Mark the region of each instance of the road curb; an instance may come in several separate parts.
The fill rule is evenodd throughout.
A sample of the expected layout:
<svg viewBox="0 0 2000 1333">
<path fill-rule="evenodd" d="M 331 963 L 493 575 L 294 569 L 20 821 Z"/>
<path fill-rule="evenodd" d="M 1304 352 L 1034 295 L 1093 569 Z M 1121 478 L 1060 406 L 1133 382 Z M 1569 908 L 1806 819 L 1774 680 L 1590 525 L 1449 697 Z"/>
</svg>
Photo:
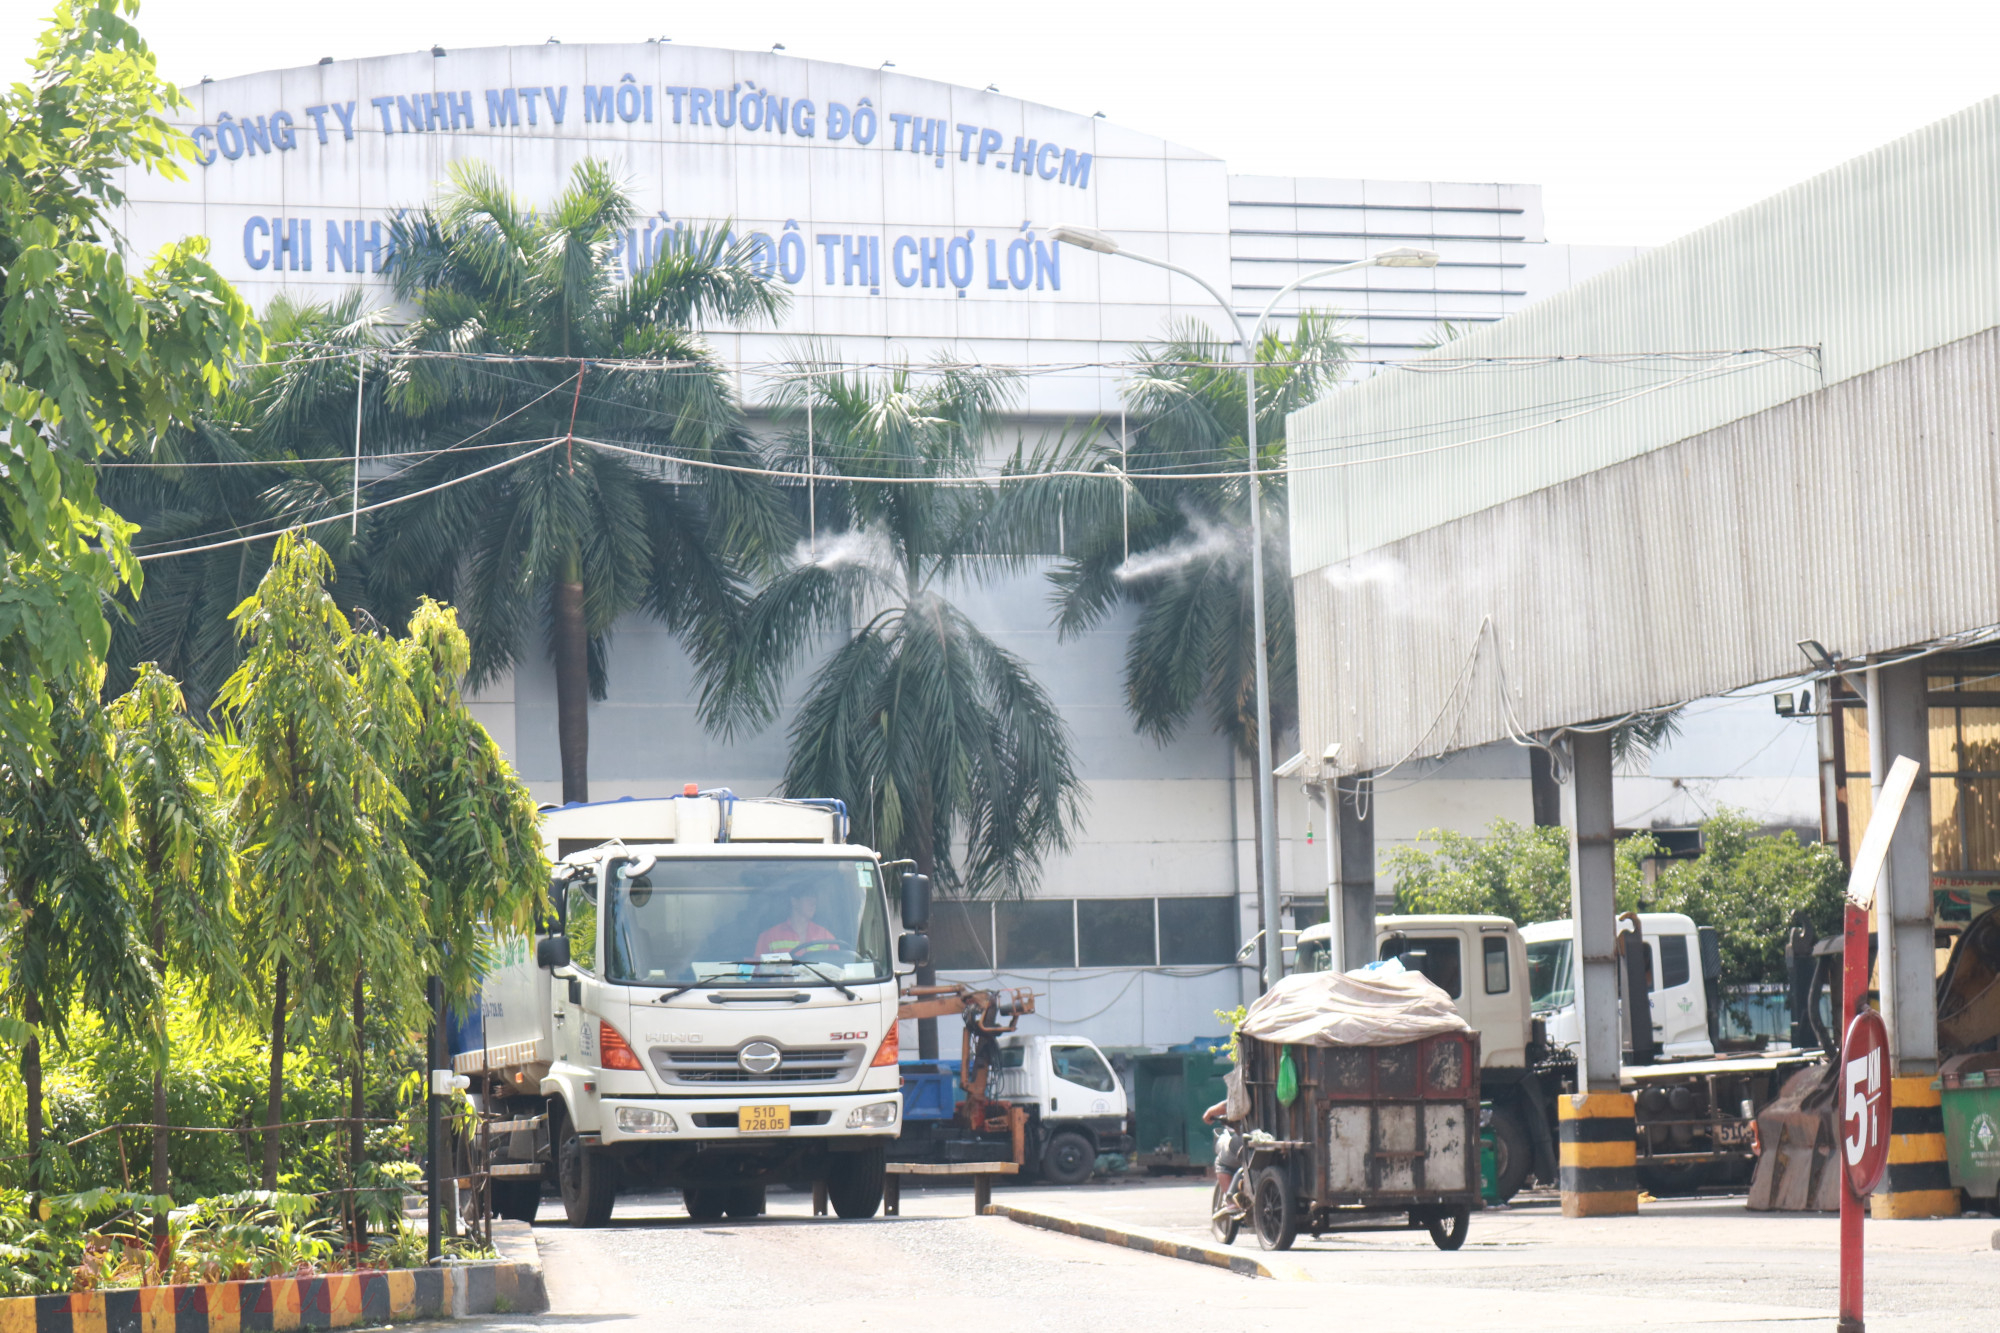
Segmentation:
<svg viewBox="0 0 2000 1333">
<path fill-rule="evenodd" d="M 1159 1234 L 1120 1228 L 998 1203 L 986 1207 L 986 1215 L 1001 1216 L 1018 1223 L 1084 1239 L 1227 1270 L 1238 1274 L 1282 1281 L 1312 1281 L 1310 1275 L 1299 1265 L 1258 1258 L 1218 1247 L 1192 1243 Z"/>
</svg>

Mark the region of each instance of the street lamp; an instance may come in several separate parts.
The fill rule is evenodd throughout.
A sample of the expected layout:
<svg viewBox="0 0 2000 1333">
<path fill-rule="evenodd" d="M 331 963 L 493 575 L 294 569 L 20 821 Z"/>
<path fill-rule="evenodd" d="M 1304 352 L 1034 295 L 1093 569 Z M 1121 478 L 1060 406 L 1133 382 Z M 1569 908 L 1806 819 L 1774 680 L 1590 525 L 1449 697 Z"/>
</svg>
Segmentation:
<svg viewBox="0 0 2000 1333">
<path fill-rule="evenodd" d="M 1436 252 L 1408 247 L 1391 248 L 1368 258 L 1314 270 L 1285 285 L 1270 299 L 1247 335 L 1230 302 L 1209 282 L 1183 266 L 1122 248 L 1118 241 L 1102 231 L 1076 226 L 1057 226 L 1048 233 L 1056 240 L 1098 253 L 1121 256 L 1185 276 L 1206 291 L 1221 307 L 1235 331 L 1244 366 L 1246 405 L 1246 462 L 1250 506 L 1257 749 L 1256 781 L 1259 800 L 1258 850 L 1262 884 L 1260 905 L 1264 922 L 1263 984 L 1267 990 L 1283 977 L 1283 964 L 1279 930 L 1279 899 L 1265 603 L 1262 551 L 1261 496 L 1257 442 L 1255 350 L 1268 320 L 1278 303 L 1304 284 L 1324 277 L 1368 267 L 1435 267 L 1440 259 Z"/>
</svg>

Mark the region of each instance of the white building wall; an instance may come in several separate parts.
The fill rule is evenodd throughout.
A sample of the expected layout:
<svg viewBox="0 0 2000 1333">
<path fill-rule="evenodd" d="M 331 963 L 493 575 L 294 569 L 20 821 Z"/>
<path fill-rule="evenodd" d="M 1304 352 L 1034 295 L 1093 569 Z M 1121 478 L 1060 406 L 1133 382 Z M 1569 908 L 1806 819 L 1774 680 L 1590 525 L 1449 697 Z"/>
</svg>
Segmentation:
<svg viewBox="0 0 2000 1333">
<path fill-rule="evenodd" d="M 753 409 L 770 393 L 769 370 L 809 340 L 853 364 L 924 363 L 937 355 L 1029 368 L 1015 424 L 1030 435 L 1077 417 L 1116 417 L 1131 347 L 1191 318 L 1215 325 L 1222 315 L 1194 283 L 1141 264 L 1053 245 L 1046 229 L 1067 222 L 1108 230 L 1130 248 L 1195 268 L 1253 317 L 1277 287 L 1319 266 L 1410 243 L 1442 251 L 1439 270 L 1370 271 L 1309 290 L 1307 302 L 1353 313 L 1359 377 L 1435 336 L 1437 322 L 1488 323 L 1566 284 L 1599 260 L 1544 240 L 1539 186 L 1229 176 L 1221 159 L 1091 117 L 902 75 L 754 53 L 647 44 L 525 47 L 397 55 L 244 76 L 191 87 L 186 125 L 214 155 L 181 183 L 135 176 L 121 226 L 138 254 L 183 235 L 207 236 L 218 267 L 261 309 L 274 298 L 330 299 L 355 285 L 387 304 L 387 281 L 353 241 L 428 199 L 451 168 L 484 163 L 527 205 L 551 200 L 585 157 L 605 159 L 631 183 L 643 210 L 620 265 L 670 226 L 722 222 L 769 239 L 792 307 L 776 327 L 711 332 Z M 1044 866 L 1042 898 L 1235 897 L 1238 943 L 1257 930 L 1248 770 L 1197 716 L 1180 739 L 1160 747 L 1133 734 L 1121 687 L 1127 618 L 1060 644 L 1050 623 L 1046 583 L 1032 575 L 962 590 L 976 620 L 1031 664 L 1068 719 L 1089 801 L 1075 848 Z M 611 644 L 611 697 L 591 708 L 593 797 L 673 794 L 688 780 L 754 794 L 778 789 L 789 713 L 757 735 L 723 742 L 699 726 L 695 675 L 684 651 L 656 625 L 637 619 L 619 625 Z M 1250 968 L 1217 962 L 1194 967 L 1031 969 L 997 978 L 1044 993 L 1042 1018 L 1112 1044 L 1160 1046 L 1221 1030 L 1213 1015 L 1256 993 Z M 542 800 L 559 797 L 552 672 L 535 652 L 481 694 L 475 710 Z M 1445 775 L 1383 796 L 1383 847 L 1456 813 L 1469 820 L 1523 804 L 1484 775 Z M 673 119 L 676 89 L 751 90 L 815 104 L 813 136 L 694 122 L 690 93 Z M 1308 900 L 1324 894 L 1323 829 L 1309 846 L 1297 791 L 1281 798 L 1286 893 Z M 898 248 L 905 238 L 915 245 L 965 239 L 970 269 L 929 282 Z M 651 116 L 586 120 L 584 89 L 631 87 Z M 865 99 L 878 120 L 871 143 L 830 137 L 833 103 L 857 113 Z M 911 127 L 896 116 L 944 122 L 943 152 L 913 152 Z M 242 148 L 243 124 L 287 125 L 267 151 Z M 1026 172 L 1013 169 L 1015 139 L 1058 147 Z M 277 253 L 272 228 L 305 227 L 311 249 Z M 488 97 L 511 91 L 521 124 L 495 124 Z M 1091 155 L 1087 181 L 1061 178 L 1069 153 Z M 847 268 L 848 246 L 874 246 L 867 269 Z M 1006 267 L 1010 253 L 1035 260 L 1025 283 Z M 536 89 L 537 123 L 527 124 L 525 89 Z"/>
</svg>

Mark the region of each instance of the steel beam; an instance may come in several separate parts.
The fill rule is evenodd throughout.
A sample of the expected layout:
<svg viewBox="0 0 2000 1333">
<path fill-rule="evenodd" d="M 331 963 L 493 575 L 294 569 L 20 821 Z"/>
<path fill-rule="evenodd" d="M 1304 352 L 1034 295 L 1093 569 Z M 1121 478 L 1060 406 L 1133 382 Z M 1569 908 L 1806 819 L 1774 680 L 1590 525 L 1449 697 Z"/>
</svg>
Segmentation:
<svg viewBox="0 0 2000 1333">
<path fill-rule="evenodd" d="M 1579 1092 L 1617 1092 L 1620 1088 L 1621 1053 L 1617 967 L 1611 736 L 1610 732 L 1570 732 L 1568 743 L 1572 769 L 1563 789 L 1564 822 L 1570 833 L 1574 976 L 1582 1045 L 1578 1065 Z"/>
<path fill-rule="evenodd" d="M 1868 670 L 1871 789 L 1878 795 L 1894 758 L 1906 754 L 1921 766 L 1896 826 L 1876 900 L 1877 927 L 1883 947 L 1878 962 L 1882 1014 L 1888 1028 L 1894 1075 L 1910 1077 L 1935 1075 L 1937 1064 L 1934 932 L 1932 898 L 1929 720 L 1926 696 L 1926 663 L 1920 660 Z"/>
</svg>

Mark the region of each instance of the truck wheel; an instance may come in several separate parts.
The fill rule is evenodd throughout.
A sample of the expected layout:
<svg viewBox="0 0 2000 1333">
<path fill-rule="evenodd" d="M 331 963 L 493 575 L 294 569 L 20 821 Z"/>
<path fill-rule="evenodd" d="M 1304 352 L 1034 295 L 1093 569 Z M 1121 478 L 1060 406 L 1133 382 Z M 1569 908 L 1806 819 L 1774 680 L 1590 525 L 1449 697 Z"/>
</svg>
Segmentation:
<svg viewBox="0 0 2000 1333">
<path fill-rule="evenodd" d="M 1288 1250 L 1295 1240 L 1299 1223 L 1297 1203 L 1287 1176 L 1281 1165 L 1262 1168 L 1256 1176 L 1253 1197 L 1253 1216 L 1260 1246 L 1265 1250 L 1276 1251 Z"/>
<path fill-rule="evenodd" d="M 1089 1139 L 1075 1131 L 1063 1131 L 1052 1136 L 1040 1156 L 1040 1173 L 1051 1184 L 1070 1186 L 1083 1184 L 1091 1178 L 1097 1153 Z"/>
<path fill-rule="evenodd" d="M 720 1187 L 686 1186 L 682 1191 L 684 1205 L 690 1218 L 699 1221 L 716 1221 L 723 1217 L 726 1205 L 727 1191 Z"/>
<path fill-rule="evenodd" d="M 766 1190 L 762 1184 L 733 1187 L 725 1193 L 723 1209 L 730 1218 L 741 1219 L 756 1218 L 766 1211 Z"/>
<path fill-rule="evenodd" d="M 533 1224 L 538 1214 L 542 1193 L 542 1182 L 538 1179 L 497 1179 L 489 1182 L 494 1212 L 501 1218 Z"/>
<path fill-rule="evenodd" d="M 1469 1208 L 1459 1207 L 1426 1218 L 1426 1225 L 1433 1242 L 1438 1249 L 1446 1251 L 1455 1251 L 1463 1245 L 1469 1228 Z"/>
<path fill-rule="evenodd" d="M 886 1157 L 884 1146 L 875 1146 L 859 1152 L 841 1154 L 834 1157 L 827 1175 L 828 1198 L 837 1216 L 843 1219 L 862 1219 L 872 1217 L 880 1207 L 884 1192 Z"/>
<path fill-rule="evenodd" d="M 1532 1167 L 1533 1150 L 1526 1130 L 1512 1106 L 1495 1107 L 1492 1123 L 1494 1140 L 1497 1196 L 1502 1203 L 1510 1201 L 1525 1185 Z"/>
<path fill-rule="evenodd" d="M 589 1150 L 565 1121 L 565 1133 L 558 1156 L 559 1188 L 569 1225 L 582 1228 L 602 1227 L 609 1220 L 616 1197 L 617 1180 L 608 1158 Z"/>
</svg>

